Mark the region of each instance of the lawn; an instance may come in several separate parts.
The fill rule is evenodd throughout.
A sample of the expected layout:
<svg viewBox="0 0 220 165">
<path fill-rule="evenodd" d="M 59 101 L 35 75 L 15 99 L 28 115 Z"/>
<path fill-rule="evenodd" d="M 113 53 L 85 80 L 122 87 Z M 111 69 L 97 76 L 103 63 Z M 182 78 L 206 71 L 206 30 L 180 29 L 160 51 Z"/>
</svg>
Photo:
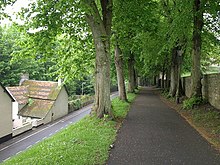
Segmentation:
<svg viewBox="0 0 220 165">
<path fill-rule="evenodd" d="M 87 116 L 81 120 L 77 123 L 73 124 L 62 130 L 50 138 L 46 139 L 27 150 L 2 163 L 4 165 L 52 165 L 56 164 L 63 165 L 68 165 L 72 164 L 77 165 L 81 165 L 104 164 L 108 158 L 110 146 L 115 140 L 117 132 L 116 121 L 110 120 L 106 117 L 102 119 L 99 119 L 93 116 Z M 130 104 L 119 100 L 118 98 L 114 98 L 112 102 L 113 112 L 116 118 L 125 118 L 126 115 L 129 109 Z M 135 94 L 128 94 L 128 99 L 130 103 L 135 99 Z"/>
</svg>

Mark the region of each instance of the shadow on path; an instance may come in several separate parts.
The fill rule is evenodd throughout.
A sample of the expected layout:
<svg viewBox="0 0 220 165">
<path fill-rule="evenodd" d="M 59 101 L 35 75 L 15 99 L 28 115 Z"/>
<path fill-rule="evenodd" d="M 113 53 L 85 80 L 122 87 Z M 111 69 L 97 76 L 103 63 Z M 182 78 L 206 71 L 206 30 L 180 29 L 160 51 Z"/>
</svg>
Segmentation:
<svg viewBox="0 0 220 165">
<path fill-rule="evenodd" d="M 141 90 L 132 105 L 129 113 L 124 122 L 122 127 L 119 132 L 115 143 L 115 147 L 111 150 L 109 159 L 107 163 L 109 165 L 149 165 L 153 164 L 160 165 L 174 165 L 178 164 L 195 165 L 220 165 L 220 154 L 204 139 L 176 112 L 163 103 L 158 96 L 152 92 L 156 89 L 146 87 Z"/>
</svg>

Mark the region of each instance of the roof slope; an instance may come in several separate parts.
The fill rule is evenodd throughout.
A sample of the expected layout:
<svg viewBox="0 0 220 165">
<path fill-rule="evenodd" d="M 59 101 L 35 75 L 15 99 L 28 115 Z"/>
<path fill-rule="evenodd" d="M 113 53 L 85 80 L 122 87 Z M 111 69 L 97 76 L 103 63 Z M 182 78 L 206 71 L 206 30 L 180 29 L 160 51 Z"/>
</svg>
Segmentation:
<svg viewBox="0 0 220 165">
<path fill-rule="evenodd" d="M 26 86 L 19 86 L 15 87 L 6 87 L 7 90 L 14 99 L 16 101 L 20 104 L 27 104 L 28 102 L 28 90 Z"/>
<path fill-rule="evenodd" d="M 18 114 L 22 116 L 38 118 L 44 118 L 51 109 L 59 94 L 62 88 L 63 87 L 58 85 L 58 82 L 46 81 L 26 80 L 24 80 L 21 85 L 22 86 L 14 87 L 9 87 L 8 89 L 12 95 L 16 100 L 19 104 L 26 104 L 19 112 Z"/>
<path fill-rule="evenodd" d="M 22 86 L 26 86 L 28 89 L 29 93 L 29 97 L 31 98 L 35 98 L 47 100 L 56 100 L 58 95 L 61 90 L 61 86 L 60 85 L 59 87 L 57 82 L 45 81 L 39 81 L 29 80 L 25 80 L 22 84 Z"/>
<path fill-rule="evenodd" d="M 29 117 L 40 118 L 44 118 L 50 110 L 52 107 L 55 101 L 48 100 L 32 99 L 31 98 L 31 102 L 25 106 L 25 107 L 20 110 L 18 114 L 22 116 Z"/>
</svg>

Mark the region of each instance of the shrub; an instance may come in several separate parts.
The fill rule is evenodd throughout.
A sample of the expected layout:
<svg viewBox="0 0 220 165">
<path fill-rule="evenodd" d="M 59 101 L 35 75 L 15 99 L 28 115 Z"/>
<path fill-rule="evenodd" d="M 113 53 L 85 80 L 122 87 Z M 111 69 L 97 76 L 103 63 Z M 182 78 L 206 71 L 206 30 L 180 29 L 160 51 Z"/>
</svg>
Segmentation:
<svg viewBox="0 0 220 165">
<path fill-rule="evenodd" d="M 195 107 L 193 106 L 199 105 L 203 103 L 204 103 L 202 98 L 200 97 L 193 97 L 188 99 L 184 101 L 183 102 L 183 108 L 186 109 L 192 109 Z"/>
</svg>

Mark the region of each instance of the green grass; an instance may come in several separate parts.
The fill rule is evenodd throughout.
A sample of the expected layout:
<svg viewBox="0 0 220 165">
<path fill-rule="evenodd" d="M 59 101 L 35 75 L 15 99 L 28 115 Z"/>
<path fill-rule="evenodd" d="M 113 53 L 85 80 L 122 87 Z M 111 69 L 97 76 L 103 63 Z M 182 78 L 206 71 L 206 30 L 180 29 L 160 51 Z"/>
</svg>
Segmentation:
<svg viewBox="0 0 220 165">
<path fill-rule="evenodd" d="M 108 158 L 109 150 L 110 145 L 115 141 L 116 135 L 116 121 L 111 121 L 106 118 L 100 119 L 91 116 L 87 116 L 81 120 L 77 123 L 70 126 L 62 130 L 50 138 L 46 139 L 27 150 L 2 163 L 4 165 L 52 165 L 56 164 L 63 165 L 68 165 L 72 164 L 77 165 L 81 165 L 104 164 Z M 124 102 L 116 98 L 112 102 L 114 116 L 118 118 L 124 118 L 129 110 L 129 103 Z M 128 99 L 130 102 L 134 100 L 136 94 L 128 94 Z"/>
<path fill-rule="evenodd" d="M 127 114 L 127 113 L 129 110 L 129 105 L 130 105 L 129 103 L 133 101 L 136 95 L 132 93 L 130 93 L 127 95 L 128 101 L 129 102 L 126 102 L 122 101 L 117 98 L 116 98 L 112 101 L 113 113 L 115 118 L 125 118 Z"/>
</svg>

